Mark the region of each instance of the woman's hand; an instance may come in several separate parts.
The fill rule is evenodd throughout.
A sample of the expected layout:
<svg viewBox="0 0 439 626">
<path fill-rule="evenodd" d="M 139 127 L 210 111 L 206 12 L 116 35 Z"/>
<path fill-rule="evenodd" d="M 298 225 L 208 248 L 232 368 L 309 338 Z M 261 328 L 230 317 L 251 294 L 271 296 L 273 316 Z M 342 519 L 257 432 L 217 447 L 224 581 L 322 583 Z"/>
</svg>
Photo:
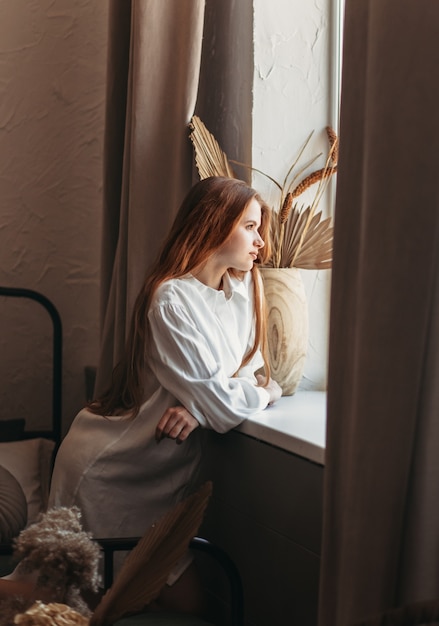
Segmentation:
<svg viewBox="0 0 439 626">
<path fill-rule="evenodd" d="M 282 394 L 282 390 L 278 383 L 271 378 L 270 379 L 268 384 L 266 387 L 266 377 L 260 374 L 256 374 L 256 378 L 260 386 L 264 387 L 269 394 L 270 397 L 269 404 L 270 405 L 274 403 L 281 398 Z"/>
<path fill-rule="evenodd" d="M 155 434 L 156 442 L 158 443 L 165 438 L 175 439 L 177 444 L 180 444 L 188 438 L 189 434 L 199 426 L 199 422 L 193 417 L 191 413 L 182 406 L 175 406 L 167 409 L 157 425 Z"/>
</svg>

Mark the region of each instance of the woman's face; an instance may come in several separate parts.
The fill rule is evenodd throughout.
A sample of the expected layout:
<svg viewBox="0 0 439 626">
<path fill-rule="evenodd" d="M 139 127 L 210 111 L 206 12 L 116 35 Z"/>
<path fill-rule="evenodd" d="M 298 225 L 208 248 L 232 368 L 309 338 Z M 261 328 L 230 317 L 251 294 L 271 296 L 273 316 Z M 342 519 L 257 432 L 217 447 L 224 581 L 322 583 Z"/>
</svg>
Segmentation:
<svg viewBox="0 0 439 626">
<path fill-rule="evenodd" d="M 234 269 L 242 271 L 247 271 L 251 270 L 258 255 L 259 250 L 264 246 L 264 242 L 260 236 L 258 230 L 261 224 L 261 206 L 254 197 L 249 203 L 243 213 L 238 223 L 227 240 L 216 252 L 217 260 L 227 269 Z"/>
</svg>

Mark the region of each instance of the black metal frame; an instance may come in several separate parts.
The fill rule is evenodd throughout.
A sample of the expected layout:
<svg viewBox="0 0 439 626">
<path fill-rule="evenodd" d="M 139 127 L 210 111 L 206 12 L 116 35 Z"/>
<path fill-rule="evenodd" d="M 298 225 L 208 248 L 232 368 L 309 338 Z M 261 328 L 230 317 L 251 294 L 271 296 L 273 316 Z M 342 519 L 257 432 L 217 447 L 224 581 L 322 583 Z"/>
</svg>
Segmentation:
<svg viewBox="0 0 439 626">
<path fill-rule="evenodd" d="M 47 297 L 36 291 L 29 289 L 22 288 L 0 287 L 0 296 L 19 298 L 28 298 L 41 304 L 46 310 L 51 318 L 53 329 L 53 345 L 52 366 L 53 370 L 52 389 L 52 430 L 25 431 L 24 436 L 27 439 L 37 437 L 44 437 L 53 439 L 58 447 L 61 440 L 62 400 L 62 325 L 60 316 L 57 309 Z"/>
<path fill-rule="evenodd" d="M 222 568 L 228 580 L 230 593 L 230 626 L 244 626 L 244 597 L 242 581 L 240 574 L 234 562 L 230 557 L 223 549 L 204 538 L 198 537 L 194 537 L 191 541 L 189 547 L 194 550 L 207 554 L 215 560 Z M 104 583 L 105 589 L 110 588 L 113 581 L 114 567 L 114 553 L 118 551 L 124 551 L 133 549 L 137 544 L 140 538 L 135 536 L 134 538 L 111 538 L 97 539 L 104 554 Z"/>
<path fill-rule="evenodd" d="M 62 401 L 62 325 L 60 316 L 56 308 L 53 304 L 47 297 L 36 291 L 30 289 L 6 287 L 0 286 L 0 296 L 18 298 L 26 298 L 40 303 L 46 310 L 50 316 L 52 322 L 53 332 L 52 373 L 52 414 L 51 429 L 37 430 L 25 430 L 23 434 L 23 439 L 29 439 L 39 437 L 47 438 L 55 441 L 55 446 L 54 455 L 61 441 Z M 0 555 L 9 556 L 13 554 L 13 546 L 12 542 L 0 543 Z"/>
</svg>

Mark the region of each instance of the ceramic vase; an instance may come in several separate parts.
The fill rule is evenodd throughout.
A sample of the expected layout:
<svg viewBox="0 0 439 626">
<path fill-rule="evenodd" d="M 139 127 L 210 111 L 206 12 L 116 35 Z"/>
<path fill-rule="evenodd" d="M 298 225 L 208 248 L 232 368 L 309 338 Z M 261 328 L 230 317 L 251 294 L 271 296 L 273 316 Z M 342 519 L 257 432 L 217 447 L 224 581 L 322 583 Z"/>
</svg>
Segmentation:
<svg viewBox="0 0 439 626">
<path fill-rule="evenodd" d="M 268 339 L 268 353 L 272 377 L 281 386 L 284 396 L 293 395 L 297 389 L 302 378 L 308 348 L 309 322 L 307 299 L 299 268 L 260 268 L 262 276 L 267 307 L 268 319 L 267 329 Z"/>
</svg>

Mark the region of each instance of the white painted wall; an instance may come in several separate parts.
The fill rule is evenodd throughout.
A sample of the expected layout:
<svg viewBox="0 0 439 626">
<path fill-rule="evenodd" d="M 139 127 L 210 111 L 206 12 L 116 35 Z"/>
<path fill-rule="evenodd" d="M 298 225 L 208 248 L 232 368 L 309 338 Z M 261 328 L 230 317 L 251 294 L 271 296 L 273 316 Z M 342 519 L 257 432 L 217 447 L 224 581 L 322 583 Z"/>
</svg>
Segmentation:
<svg viewBox="0 0 439 626">
<path fill-rule="evenodd" d="M 84 366 L 97 361 L 98 342 L 100 241 L 105 80 L 107 32 L 107 2 L 91 0 L 0 0 L 0 285 L 36 289 L 51 299 L 61 314 L 64 330 L 64 423 L 66 427 L 84 402 Z M 51 328 L 49 319 L 40 305 L 17 300 L 15 304 L 0 299 L 0 410 L 2 416 L 33 416 L 31 426 L 44 426 L 42 415 L 50 411 L 50 356 L 48 346 Z"/>
<path fill-rule="evenodd" d="M 253 130 L 253 166 L 268 174 L 281 183 L 309 133 L 314 130 L 314 134 L 306 154 L 309 158 L 328 149 L 325 127 L 335 122 L 331 119 L 332 111 L 331 58 L 332 52 L 331 0 L 270 0 L 254 0 L 254 33 L 255 51 Z M 300 389 L 322 390 L 326 388 L 327 347 L 329 308 L 330 270 L 318 271 L 307 270 L 302 273 L 308 297 L 310 316 L 310 334 L 309 347 L 304 376 Z M 253 178 L 253 184 L 273 206 L 277 206 L 278 196 L 273 185 L 256 173 Z M 329 202 L 325 199 L 319 206 L 327 212 Z"/>
</svg>

